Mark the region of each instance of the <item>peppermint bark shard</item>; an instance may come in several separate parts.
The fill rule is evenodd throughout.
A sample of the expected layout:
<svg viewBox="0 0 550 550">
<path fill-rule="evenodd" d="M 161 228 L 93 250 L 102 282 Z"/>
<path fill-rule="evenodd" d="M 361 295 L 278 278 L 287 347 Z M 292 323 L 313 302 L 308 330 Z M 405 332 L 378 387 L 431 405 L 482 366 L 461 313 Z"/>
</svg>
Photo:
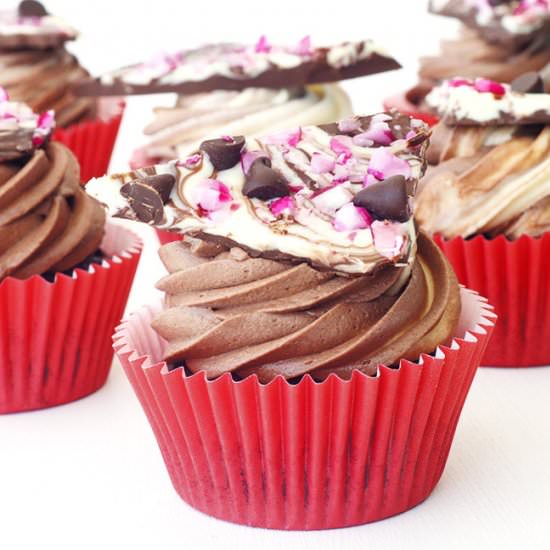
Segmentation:
<svg viewBox="0 0 550 550">
<path fill-rule="evenodd" d="M 77 92 L 81 95 L 123 95 L 172 92 L 183 94 L 192 94 L 216 90 L 241 90 L 249 87 L 282 88 L 337 81 L 401 68 L 400 64 L 372 41 L 347 42 L 331 47 L 312 47 L 309 37 L 303 38 L 295 47 L 271 46 L 263 36 L 256 45 L 228 44 L 213 44 L 171 55 L 161 55 L 148 62 L 126 67 L 103 75 L 96 79 L 84 82 L 77 86 Z"/>
<path fill-rule="evenodd" d="M 111 215 L 137 220 L 162 228 L 243 249 L 253 256 L 309 263 L 318 268 L 354 275 L 372 272 L 387 264 L 407 264 L 414 255 L 416 236 L 409 202 L 426 167 L 424 156 L 430 132 L 424 123 L 394 112 L 353 118 L 320 127 L 308 126 L 268 135 L 258 139 L 224 136 L 218 141 L 205 142 L 196 153 L 183 160 L 92 180 L 86 187 L 89 193 L 108 206 Z M 151 185 L 151 176 L 173 175 L 162 187 Z"/>
<path fill-rule="evenodd" d="M 539 93 L 543 90 L 536 73 L 527 73 L 522 75 L 509 85 L 481 78 L 470 80 L 459 77 L 446 81 L 440 86 L 433 89 L 426 98 L 427 105 L 436 112 L 446 124 L 462 126 L 499 126 L 537 124 L 550 124 L 550 94 Z"/>
</svg>

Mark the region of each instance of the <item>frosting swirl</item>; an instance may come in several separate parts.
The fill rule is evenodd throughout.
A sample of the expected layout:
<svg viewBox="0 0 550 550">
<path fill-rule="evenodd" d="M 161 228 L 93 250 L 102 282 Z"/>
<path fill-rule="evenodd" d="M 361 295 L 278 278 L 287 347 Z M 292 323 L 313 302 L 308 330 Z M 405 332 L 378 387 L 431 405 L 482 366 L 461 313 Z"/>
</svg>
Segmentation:
<svg viewBox="0 0 550 550">
<path fill-rule="evenodd" d="M 169 273 L 157 286 L 166 293 L 167 309 L 154 320 L 153 327 L 169 344 L 165 359 L 175 365 L 184 363 L 192 373 L 203 369 L 211 379 L 230 371 L 239 378 L 255 373 L 263 383 L 279 375 L 291 380 L 308 373 L 320 381 L 333 372 L 348 379 L 355 368 L 372 375 L 380 363 L 391 365 L 402 358 L 417 359 L 421 353 L 429 353 L 452 336 L 460 311 L 459 291 L 455 276 L 439 250 L 428 238 L 420 234 L 418 256 L 410 267 L 400 268 L 389 266 L 378 273 L 351 279 L 316 270 L 305 264 L 294 265 L 261 258 L 252 258 L 239 249 L 228 250 L 203 243 L 171 243 L 161 248 L 160 255 Z"/>
<path fill-rule="evenodd" d="M 53 142 L 36 150 L 28 158 L 0 163 L 0 280 L 7 276 L 23 279 L 50 271 L 64 271 L 77 265 L 98 249 L 104 234 L 105 214 L 103 208 L 80 187 L 78 163 L 70 151 L 62 145 Z"/>
<path fill-rule="evenodd" d="M 204 138 L 226 135 L 244 135 L 255 136 L 266 131 L 305 124 L 319 124 L 341 119 L 351 114 L 351 104 L 345 92 L 335 84 L 301 89 L 284 89 L 278 90 L 259 88 L 250 88 L 240 91 L 215 91 L 207 93 L 179 97 L 175 106 L 171 108 L 157 108 L 155 111 L 156 119 L 145 128 L 145 134 L 150 137 L 149 143 L 135 152 L 133 163 L 140 166 L 187 156 L 196 151 Z"/>
</svg>

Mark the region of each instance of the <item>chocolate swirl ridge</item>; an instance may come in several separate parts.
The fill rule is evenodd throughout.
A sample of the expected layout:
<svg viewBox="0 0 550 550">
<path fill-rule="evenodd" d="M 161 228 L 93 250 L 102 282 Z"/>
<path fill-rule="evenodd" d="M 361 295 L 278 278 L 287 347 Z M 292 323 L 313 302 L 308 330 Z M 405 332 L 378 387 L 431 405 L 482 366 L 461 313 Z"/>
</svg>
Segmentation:
<svg viewBox="0 0 550 550">
<path fill-rule="evenodd" d="M 22 279 L 49 271 L 64 271 L 80 263 L 98 249 L 104 234 L 105 214 L 103 208 L 83 191 L 79 183 L 79 165 L 70 151 L 58 143 L 50 143 L 43 149 L 37 149 L 29 159 L 0 164 L 0 280 L 9 275 Z"/>
<path fill-rule="evenodd" d="M 161 248 L 161 258 L 170 273 L 157 284 L 166 294 L 167 309 L 153 321 L 153 328 L 169 342 L 165 358 L 172 363 L 184 362 L 192 372 L 205 370 L 210 379 L 229 371 L 241 378 L 256 373 L 262 382 L 267 382 L 279 374 L 290 380 L 308 373 L 316 379 L 322 379 L 334 372 L 347 379 L 355 368 L 373 375 L 380 363 L 393 364 L 403 357 L 415 359 L 423 352 L 430 352 L 452 335 L 460 310 L 457 284 L 453 273 L 433 243 L 422 234 L 419 239 L 419 254 L 411 269 L 389 266 L 373 274 L 352 278 L 340 277 L 334 273 L 317 271 L 306 264 L 297 265 L 260 258 L 251 258 L 238 248 L 230 250 L 204 243 L 196 245 L 173 243 Z"/>
</svg>

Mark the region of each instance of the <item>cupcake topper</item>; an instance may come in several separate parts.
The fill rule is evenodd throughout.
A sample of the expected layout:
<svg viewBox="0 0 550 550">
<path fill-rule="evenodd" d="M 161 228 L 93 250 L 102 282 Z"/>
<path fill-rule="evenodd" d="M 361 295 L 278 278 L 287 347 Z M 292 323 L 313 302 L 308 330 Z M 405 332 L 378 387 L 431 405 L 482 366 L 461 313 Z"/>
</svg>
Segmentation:
<svg viewBox="0 0 550 550">
<path fill-rule="evenodd" d="M 264 35 L 255 44 L 248 45 L 236 44 L 211 44 L 170 55 L 160 55 L 145 63 L 134 65 L 103 75 L 96 79 L 84 82 L 77 89 L 77 93 L 84 95 L 115 95 L 172 92 L 191 94 L 223 89 L 240 90 L 249 87 L 280 88 L 336 81 L 400 68 L 399 64 L 383 50 L 370 40 L 347 42 L 330 47 L 313 47 L 308 36 L 291 46 L 272 45 Z"/>
<path fill-rule="evenodd" d="M 430 11 L 437 14 L 451 16 L 459 19 L 469 26 L 476 28 L 488 41 L 506 43 L 511 42 L 524 43 L 538 37 L 547 39 L 550 28 L 550 0 L 430 0 Z"/>
<path fill-rule="evenodd" d="M 550 124 L 550 94 L 544 93 L 544 87 L 542 79 L 538 73 L 531 72 L 521 75 L 510 84 L 501 83 L 482 78 L 471 80 L 459 77 L 446 81 L 440 86 L 433 89 L 426 98 L 427 104 L 442 118 L 443 122 L 449 125 L 470 126 L 499 126 L 537 124 Z"/>
<path fill-rule="evenodd" d="M 41 147 L 49 138 L 55 126 L 54 111 L 47 111 L 39 115 L 35 113 L 24 103 L 10 101 L 4 89 L 0 87 L 0 161 L 4 162 L 24 157 L 30 154 L 37 148 Z"/>
<path fill-rule="evenodd" d="M 406 264 L 415 251 L 415 230 L 409 203 L 424 169 L 424 153 L 430 132 L 423 122 L 393 112 L 364 117 L 355 117 L 324 126 L 306 126 L 268 135 L 258 139 L 246 139 L 241 136 L 223 136 L 203 142 L 196 153 L 183 160 L 91 180 L 86 191 L 107 205 L 112 215 L 141 221 L 158 227 L 241 248 L 255 256 L 292 261 L 306 261 L 317 267 L 347 274 L 365 274 L 389 263 Z"/>
<path fill-rule="evenodd" d="M 76 38 L 77 32 L 62 20 L 48 13 L 46 9 L 41 3 L 34 0 L 22 0 L 17 9 L 5 10 L 0 10 L 0 50 L 39 49 L 44 49 L 62 46 L 65 42 Z"/>
</svg>

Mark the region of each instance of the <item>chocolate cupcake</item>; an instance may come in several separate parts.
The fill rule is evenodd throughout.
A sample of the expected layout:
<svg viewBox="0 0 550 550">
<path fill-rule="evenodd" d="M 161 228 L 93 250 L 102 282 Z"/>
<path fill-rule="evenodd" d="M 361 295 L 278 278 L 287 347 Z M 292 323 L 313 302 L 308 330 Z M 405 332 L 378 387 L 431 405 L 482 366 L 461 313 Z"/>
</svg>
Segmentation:
<svg viewBox="0 0 550 550">
<path fill-rule="evenodd" d="M 104 209 L 82 189 L 80 182 L 78 161 L 65 146 L 50 140 L 55 123 L 52 110 L 38 116 L 26 105 L 8 100 L 6 92 L 0 89 L 2 97 L 0 101 L 0 305 L 3 321 L 0 338 L 4 341 L 0 353 L 0 413 L 39 408 L 69 401 L 95 391 L 104 383 L 110 363 L 109 335 L 122 313 L 137 262 L 139 240 L 129 232 L 106 224 Z M 89 306 L 93 295 L 94 300 L 104 297 L 112 309 L 103 312 Z M 110 289 L 104 285 L 108 282 L 122 284 L 120 288 Z"/>
<path fill-rule="evenodd" d="M 56 141 L 62 142 L 74 152 L 80 163 L 83 181 L 105 173 L 109 163 L 121 120 L 122 106 L 119 100 L 99 101 L 95 98 L 77 97 L 74 92 L 74 87 L 77 82 L 89 77 L 89 73 L 80 65 L 76 57 L 65 48 L 66 43 L 77 38 L 78 33 L 60 18 L 50 14 L 42 4 L 34 0 L 23 0 L 16 8 L 0 10 L 0 86 L 6 90 L 12 100 L 25 103 L 36 112 L 55 110 L 58 128 L 53 137 Z"/>
<path fill-rule="evenodd" d="M 550 92 L 550 4 L 536 0 L 511 0 L 500 2 L 492 2 L 488 0 L 435 0 L 430 3 L 430 12 L 459 19 L 464 24 L 457 39 L 446 39 L 441 42 L 441 52 L 437 55 L 427 56 L 420 58 L 419 83 L 402 97 L 394 98 L 389 104 L 410 111 L 426 111 L 425 96 L 435 86 L 458 75 L 471 80 L 482 76 L 493 81 L 509 83 L 525 72 L 538 71 L 543 75 L 546 89 Z"/>
<path fill-rule="evenodd" d="M 197 151 L 186 159 L 90 181 L 86 189 L 107 205 L 111 214 L 182 232 L 186 241 L 165 245 L 159 253 L 169 273 L 157 285 L 165 294 L 165 302 L 140 311 L 116 332 L 115 349 L 152 423 L 176 489 L 188 503 L 214 516 L 251 525 L 290 529 L 317 529 L 364 523 L 404 511 L 427 497 L 441 474 L 458 416 L 491 327 L 484 305 L 471 293 L 460 291 L 453 272 L 433 242 L 416 231 L 409 202 L 424 169 L 424 152 L 430 135 L 424 123 L 394 113 L 353 118 L 321 126 L 306 126 L 257 138 L 224 137 L 203 141 Z M 431 445 L 433 434 L 438 453 L 419 453 L 420 446 Z M 428 420 L 433 402 L 446 408 Z M 476 336 L 467 344 L 459 339 L 470 329 Z M 397 405 L 396 395 L 406 396 L 407 406 Z M 440 384 L 427 382 L 431 376 L 447 381 Z M 390 378 L 395 391 L 383 391 Z M 190 468 L 191 455 L 202 466 Z M 375 431 L 377 443 L 368 448 Z M 329 457 L 321 449 L 333 449 Z"/>
<path fill-rule="evenodd" d="M 545 322 L 548 306 L 546 283 L 550 276 L 546 260 L 550 238 L 550 94 L 544 93 L 542 79 L 535 73 L 526 73 L 508 85 L 484 79 L 471 80 L 456 78 L 435 89 L 427 97 L 427 103 L 435 109 L 442 120 L 434 130 L 428 157 L 433 166 L 429 169 L 416 204 L 416 215 L 422 227 L 430 233 L 439 235 L 439 242 L 453 264 L 461 282 L 489 296 L 501 319 L 484 361 L 487 365 L 507 366 L 544 365 L 550 363 L 550 347 L 546 344 L 550 335 L 550 324 Z"/>
</svg>

